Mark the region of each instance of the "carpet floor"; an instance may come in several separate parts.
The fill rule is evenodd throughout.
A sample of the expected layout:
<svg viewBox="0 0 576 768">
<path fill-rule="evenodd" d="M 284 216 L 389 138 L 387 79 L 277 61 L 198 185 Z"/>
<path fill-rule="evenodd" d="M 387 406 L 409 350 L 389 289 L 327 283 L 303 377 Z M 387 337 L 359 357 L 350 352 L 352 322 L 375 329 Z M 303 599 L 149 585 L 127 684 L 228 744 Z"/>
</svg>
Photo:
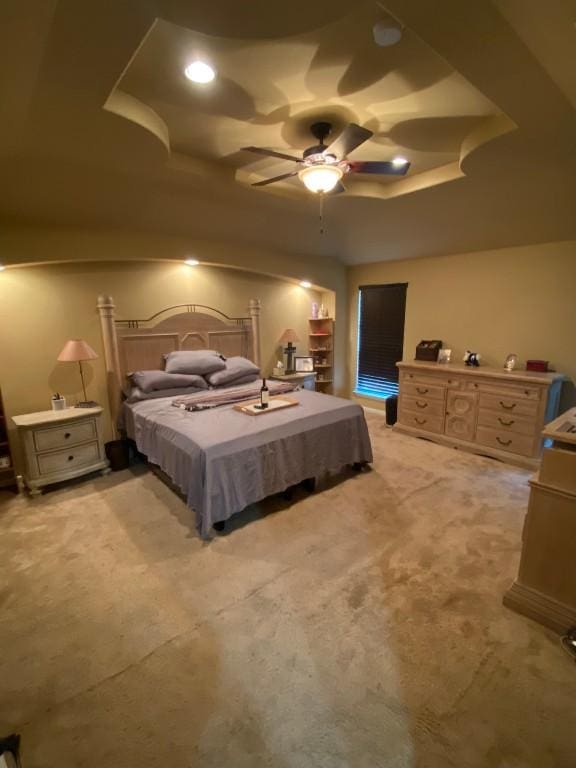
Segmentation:
<svg viewBox="0 0 576 768">
<path fill-rule="evenodd" d="M 502 595 L 515 576 L 528 494 L 528 472 L 389 431 L 379 416 L 368 416 L 375 455 L 373 470 L 326 480 L 316 494 L 297 493 L 291 504 L 272 498 L 237 517 L 227 532 L 208 544 L 197 539 L 191 517 L 183 501 L 143 466 L 52 490 L 37 500 L 0 494 L 0 736 L 16 730 L 23 735 L 23 768 L 153 768 L 477 768 L 572 768 L 576 763 L 576 664 L 560 649 L 557 635 L 501 606 Z"/>
</svg>

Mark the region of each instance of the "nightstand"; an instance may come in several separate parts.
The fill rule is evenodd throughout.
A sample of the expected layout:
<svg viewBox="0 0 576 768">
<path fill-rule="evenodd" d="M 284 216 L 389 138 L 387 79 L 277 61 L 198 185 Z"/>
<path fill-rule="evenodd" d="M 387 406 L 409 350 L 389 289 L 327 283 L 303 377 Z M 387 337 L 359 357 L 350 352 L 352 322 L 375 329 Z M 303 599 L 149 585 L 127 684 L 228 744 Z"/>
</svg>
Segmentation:
<svg viewBox="0 0 576 768">
<path fill-rule="evenodd" d="M 309 390 L 315 390 L 316 374 L 315 372 L 296 372 L 291 374 L 277 375 L 275 374 L 269 377 L 273 380 L 282 381 L 298 384 L 303 388 Z"/>
<path fill-rule="evenodd" d="M 40 495 L 44 486 L 81 476 L 99 470 L 105 475 L 110 471 L 108 462 L 105 456 L 102 434 L 101 419 L 102 408 L 70 408 L 60 411 L 46 411 L 11 417 L 22 440 L 25 453 L 26 467 L 24 480 L 32 496 Z"/>
</svg>

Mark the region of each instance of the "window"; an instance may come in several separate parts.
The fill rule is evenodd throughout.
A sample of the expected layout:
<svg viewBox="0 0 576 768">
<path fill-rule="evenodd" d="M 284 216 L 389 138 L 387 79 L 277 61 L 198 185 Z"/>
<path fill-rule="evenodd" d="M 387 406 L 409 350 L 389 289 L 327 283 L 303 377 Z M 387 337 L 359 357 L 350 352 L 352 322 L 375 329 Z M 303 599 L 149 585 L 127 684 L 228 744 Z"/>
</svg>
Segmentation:
<svg viewBox="0 0 576 768">
<path fill-rule="evenodd" d="M 356 394 L 384 398 L 398 393 L 398 370 L 395 363 L 402 361 L 407 283 L 395 284 L 361 286 L 359 290 L 358 305 L 357 370 L 356 385 Z"/>
</svg>

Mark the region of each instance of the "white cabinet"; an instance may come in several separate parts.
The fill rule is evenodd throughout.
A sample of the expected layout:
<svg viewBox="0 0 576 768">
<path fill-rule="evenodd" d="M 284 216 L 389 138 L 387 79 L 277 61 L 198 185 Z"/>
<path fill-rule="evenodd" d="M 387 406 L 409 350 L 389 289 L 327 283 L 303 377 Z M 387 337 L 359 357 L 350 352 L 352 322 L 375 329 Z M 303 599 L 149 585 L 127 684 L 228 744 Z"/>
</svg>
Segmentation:
<svg viewBox="0 0 576 768">
<path fill-rule="evenodd" d="M 32 495 L 39 495 L 43 486 L 70 479 L 95 471 L 109 472 L 109 466 L 105 455 L 101 427 L 101 407 L 93 408 L 71 408 L 60 411 L 47 411 L 20 415 L 13 418 L 23 444 L 26 464 L 24 480 Z"/>
</svg>

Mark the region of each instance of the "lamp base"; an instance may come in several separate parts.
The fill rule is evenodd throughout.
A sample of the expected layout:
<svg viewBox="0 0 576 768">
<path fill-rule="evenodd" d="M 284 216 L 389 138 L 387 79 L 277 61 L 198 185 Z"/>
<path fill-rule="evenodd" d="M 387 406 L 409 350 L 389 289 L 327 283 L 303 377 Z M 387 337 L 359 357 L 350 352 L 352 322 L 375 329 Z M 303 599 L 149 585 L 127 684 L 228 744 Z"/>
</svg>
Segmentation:
<svg viewBox="0 0 576 768">
<path fill-rule="evenodd" d="M 74 407 L 79 408 L 90 408 L 97 407 L 100 405 L 95 401 L 82 401 L 77 403 Z"/>
</svg>

